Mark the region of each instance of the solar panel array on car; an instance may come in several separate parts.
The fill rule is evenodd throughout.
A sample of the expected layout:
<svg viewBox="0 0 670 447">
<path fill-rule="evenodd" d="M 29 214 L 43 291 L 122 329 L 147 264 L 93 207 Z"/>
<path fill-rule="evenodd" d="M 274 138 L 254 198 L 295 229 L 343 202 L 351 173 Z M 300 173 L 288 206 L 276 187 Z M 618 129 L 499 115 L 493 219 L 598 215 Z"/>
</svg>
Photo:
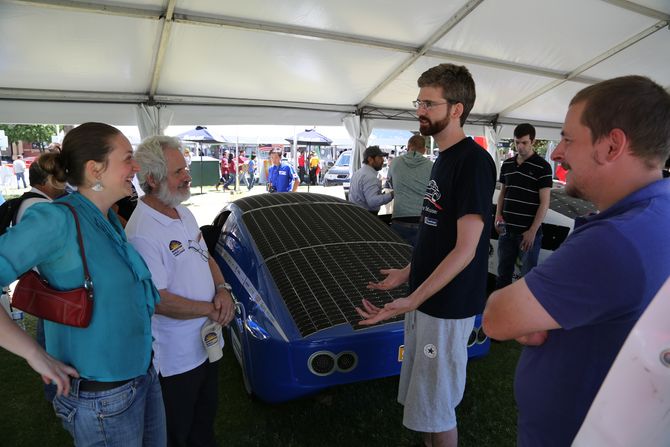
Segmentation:
<svg viewBox="0 0 670 447">
<path fill-rule="evenodd" d="M 555 211 L 570 218 L 575 219 L 576 217 L 585 216 L 597 212 L 596 208 L 591 202 L 567 195 L 564 189 L 551 189 L 550 208 Z"/>
<path fill-rule="evenodd" d="M 298 329 L 303 337 L 323 329 L 347 322 L 357 329 L 360 318 L 354 309 L 365 297 L 378 306 L 407 294 L 407 286 L 388 292 L 374 291 L 366 289 L 367 282 L 381 279 L 380 268 L 403 268 L 411 259 L 411 247 L 391 231 L 388 226 L 364 209 L 339 199 L 324 195 L 299 193 L 256 195 L 235 202 L 244 211 L 243 220 L 258 248 Z"/>
</svg>

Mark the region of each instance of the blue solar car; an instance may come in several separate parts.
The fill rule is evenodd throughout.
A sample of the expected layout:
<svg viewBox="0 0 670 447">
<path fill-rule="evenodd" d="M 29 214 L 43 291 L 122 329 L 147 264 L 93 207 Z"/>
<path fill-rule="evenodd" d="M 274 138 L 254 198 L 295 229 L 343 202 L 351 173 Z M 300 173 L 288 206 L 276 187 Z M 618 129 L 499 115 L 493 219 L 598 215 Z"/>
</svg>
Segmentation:
<svg viewBox="0 0 670 447">
<path fill-rule="evenodd" d="M 310 394 L 332 386 L 399 374 L 403 351 L 403 317 L 370 327 L 358 326 L 360 319 L 355 309 L 364 297 L 379 306 L 408 293 L 407 287 L 387 292 L 367 290 L 367 282 L 381 279 L 380 268 L 402 268 L 410 261 L 411 247 L 393 233 L 387 225 L 367 211 L 346 201 L 326 195 L 302 193 L 277 193 L 258 195 L 236 200 L 221 211 L 213 226 L 202 230 L 214 257 L 232 288 L 237 304 L 237 314 L 230 326 L 231 344 L 243 371 L 244 384 L 248 392 L 267 402 L 282 402 Z M 470 357 L 488 353 L 489 341 L 481 330 L 479 317 L 471 338 Z"/>
</svg>

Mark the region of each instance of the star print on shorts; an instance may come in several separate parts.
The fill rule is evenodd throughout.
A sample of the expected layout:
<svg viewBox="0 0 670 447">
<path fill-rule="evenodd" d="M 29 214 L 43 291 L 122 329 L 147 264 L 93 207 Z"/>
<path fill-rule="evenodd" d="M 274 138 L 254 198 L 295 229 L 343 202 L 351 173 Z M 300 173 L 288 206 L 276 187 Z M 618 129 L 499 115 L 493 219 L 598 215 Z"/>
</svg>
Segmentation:
<svg viewBox="0 0 670 447">
<path fill-rule="evenodd" d="M 429 358 L 435 358 L 437 355 L 437 350 L 434 344 L 428 344 L 426 345 L 425 345 L 423 350 L 425 355 Z"/>
</svg>

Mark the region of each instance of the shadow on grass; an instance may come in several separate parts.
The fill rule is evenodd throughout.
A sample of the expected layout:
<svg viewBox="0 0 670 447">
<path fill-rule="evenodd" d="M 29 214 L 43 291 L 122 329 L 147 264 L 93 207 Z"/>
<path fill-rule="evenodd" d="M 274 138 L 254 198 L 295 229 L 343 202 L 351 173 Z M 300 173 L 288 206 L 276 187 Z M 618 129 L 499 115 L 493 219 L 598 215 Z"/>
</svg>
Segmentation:
<svg viewBox="0 0 670 447">
<path fill-rule="evenodd" d="M 332 388 L 316 395 L 281 404 L 266 404 L 248 396 L 243 387 L 241 373 L 228 343 L 225 348 L 220 370 L 219 408 L 216 421 L 216 432 L 219 446 L 414 446 L 420 443 L 419 435 L 402 427 L 402 408 L 396 401 L 398 378 L 394 377 Z M 470 362 L 465 396 L 458 410 L 460 446 L 474 446 L 514 447 L 516 435 L 516 409 L 512 393 L 513 373 L 521 348 L 513 342 L 492 344 L 491 353 L 486 357 Z M 0 428 L 2 435 L 1 445 L 14 446 L 72 446 L 71 438 L 60 426 L 49 404 L 43 398 L 41 380 L 22 359 L 0 349 L 0 397 Z M 34 320 L 28 316 L 29 331 L 33 330 Z"/>
</svg>

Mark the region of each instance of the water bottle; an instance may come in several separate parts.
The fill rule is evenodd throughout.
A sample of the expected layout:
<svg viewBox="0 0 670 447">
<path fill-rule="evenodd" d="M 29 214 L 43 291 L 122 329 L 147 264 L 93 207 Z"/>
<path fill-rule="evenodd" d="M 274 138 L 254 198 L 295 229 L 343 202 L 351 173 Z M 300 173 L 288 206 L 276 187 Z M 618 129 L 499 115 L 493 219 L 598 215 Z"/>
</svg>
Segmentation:
<svg viewBox="0 0 670 447">
<path fill-rule="evenodd" d="M 504 236 L 506 233 L 506 225 L 504 221 L 499 221 L 495 224 L 498 229 L 499 235 L 500 236 Z"/>
<path fill-rule="evenodd" d="M 12 319 L 19 327 L 25 331 L 26 329 L 24 317 L 24 312 L 19 310 L 17 310 L 11 312 Z"/>
<path fill-rule="evenodd" d="M 11 316 L 11 310 L 9 301 L 9 297 L 7 288 L 3 288 L 2 290 L 2 294 L 0 296 L 0 307 L 2 307 L 7 313 L 7 314 Z"/>
</svg>

